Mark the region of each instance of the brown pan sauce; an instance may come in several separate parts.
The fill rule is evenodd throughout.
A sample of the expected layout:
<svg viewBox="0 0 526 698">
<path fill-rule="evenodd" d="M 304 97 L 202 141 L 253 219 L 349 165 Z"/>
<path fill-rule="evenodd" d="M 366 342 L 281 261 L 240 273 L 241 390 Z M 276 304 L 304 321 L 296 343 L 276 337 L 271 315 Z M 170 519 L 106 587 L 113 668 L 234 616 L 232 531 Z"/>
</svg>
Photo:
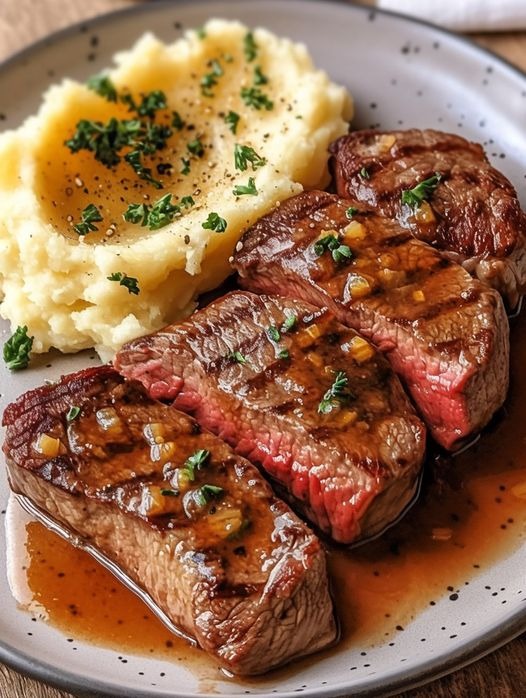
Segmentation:
<svg viewBox="0 0 526 698">
<path fill-rule="evenodd" d="M 526 534 L 526 312 L 512 322 L 512 357 L 510 393 L 505 407 L 475 445 L 454 458 L 430 457 L 420 499 L 404 519 L 379 539 L 352 550 L 330 549 L 328 557 L 336 608 L 342 624 L 342 641 L 332 652 L 351 647 L 357 649 L 392 640 L 422 610 L 447 595 L 454 600 L 458 589 L 523 543 Z M 31 560 L 27 573 L 29 585 L 37 602 L 45 607 L 51 623 L 61 628 L 72 641 L 83 639 L 127 653 L 152 655 L 199 666 L 208 661 L 203 653 L 171 635 L 139 600 L 87 554 L 72 547 L 36 522 L 28 525 L 28 550 Z"/>
</svg>

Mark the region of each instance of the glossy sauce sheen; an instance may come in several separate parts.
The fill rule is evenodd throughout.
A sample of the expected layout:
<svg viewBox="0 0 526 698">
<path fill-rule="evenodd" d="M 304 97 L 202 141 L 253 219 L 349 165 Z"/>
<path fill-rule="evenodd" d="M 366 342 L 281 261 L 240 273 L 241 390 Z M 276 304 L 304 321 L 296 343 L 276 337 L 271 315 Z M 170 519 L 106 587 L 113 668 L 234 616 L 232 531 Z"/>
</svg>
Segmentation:
<svg viewBox="0 0 526 698">
<path fill-rule="evenodd" d="M 403 628 L 421 610 L 447 596 L 455 601 L 455 591 L 493 563 L 523 543 L 526 529 L 526 423 L 523 416 L 526 399 L 526 374 L 520 369 L 526 361 L 526 317 L 525 313 L 512 323 L 512 387 L 504 410 L 471 449 L 449 461 L 435 461 L 428 470 L 435 473 L 424 485 L 420 500 L 405 519 L 379 540 L 351 551 L 329 549 L 329 561 L 337 610 L 342 623 L 342 641 L 333 652 L 346 648 L 359 649 L 377 643 L 403 640 Z M 63 628 L 69 638 L 82 638 L 126 652 L 156 655 L 192 663 L 208 662 L 203 654 L 170 635 L 138 600 L 86 554 L 74 549 L 36 523 L 29 525 L 27 543 L 31 559 L 27 579 L 37 601 L 47 609 L 51 623 Z"/>
</svg>

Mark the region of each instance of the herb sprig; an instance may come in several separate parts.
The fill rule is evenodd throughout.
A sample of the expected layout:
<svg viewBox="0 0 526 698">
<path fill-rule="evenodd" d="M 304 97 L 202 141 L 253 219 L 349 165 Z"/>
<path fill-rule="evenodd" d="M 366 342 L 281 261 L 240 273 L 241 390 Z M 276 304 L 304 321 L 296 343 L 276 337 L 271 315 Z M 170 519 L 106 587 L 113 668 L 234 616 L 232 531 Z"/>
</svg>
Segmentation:
<svg viewBox="0 0 526 698">
<path fill-rule="evenodd" d="M 243 365 L 247 364 L 247 360 L 245 356 L 239 351 L 234 351 L 230 353 L 229 353 L 227 358 L 228 358 L 235 363 L 238 363 Z"/>
<path fill-rule="evenodd" d="M 234 160 L 235 168 L 246 172 L 249 162 L 252 166 L 253 170 L 263 166 L 267 163 L 267 160 L 259 155 L 257 153 L 252 147 L 236 143 L 234 149 Z"/>
<path fill-rule="evenodd" d="M 204 468 L 209 460 L 210 456 L 210 451 L 203 449 L 199 449 L 189 456 L 185 462 L 183 469 L 187 476 L 189 481 L 193 482 L 196 477 L 196 471 Z"/>
<path fill-rule="evenodd" d="M 402 204 L 408 205 L 414 210 L 419 208 L 423 202 L 428 200 L 432 196 L 441 180 L 443 176 L 438 171 L 433 176 L 421 182 L 411 189 L 402 191 L 401 198 Z"/>
<path fill-rule="evenodd" d="M 207 220 L 202 223 L 202 228 L 210 230 L 221 233 L 226 230 L 228 225 L 227 221 L 223 218 L 216 212 L 211 212 L 208 216 Z"/>
<path fill-rule="evenodd" d="M 269 111 L 273 109 L 274 105 L 273 101 L 268 98 L 268 96 L 263 93 L 259 87 L 252 86 L 254 87 L 242 87 L 240 94 L 241 98 L 246 105 L 258 111 L 263 110 Z"/>
<path fill-rule="evenodd" d="M 239 114 L 233 111 L 229 111 L 224 117 L 224 120 L 233 134 L 236 134 L 238 125 L 240 118 Z"/>
<path fill-rule="evenodd" d="M 334 409 L 337 403 L 340 403 L 348 399 L 351 396 L 345 392 L 348 385 L 348 378 L 344 371 L 338 371 L 332 384 L 328 390 L 325 393 L 318 406 L 318 413 L 323 414 L 328 414 Z"/>
<path fill-rule="evenodd" d="M 168 193 L 155 202 L 151 207 L 147 204 L 130 204 L 123 215 L 125 220 L 134 224 L 138 224 L 151 230 L 158 230 L 171 223 L 177 217 L 182 216 L 181 206 L 172 202 L 172 194 Z M 187 207 L 194 204 L 193 197 L 182 197 L 181 204 Z"/>
<path fill-rule="evenodd" d="M 194 496 L 195 500 L 198 505 L 202 507 L 206 506 L 210 501 L 214 499 L 218 499 L 222 497 L 224 493 L 224 489 L 218 486 L 207 484 L 205 484 L 195 491 Z"/>
<path fill-rule="evenodd" d="M 233 189 L 233 194 L 236 196 L 251 195 L 256 196 L 258 193 L 255 183 L 254 177 L 249 177 L 247 185 L 236 185 Z"/>
<path fill-rule="evenodd" d="M 243 43 L 244 49 L 244 54 L 247 61 L 251 62 L 255 60 L 258 54 L 258 47 L 256 43 L 252 32 L 250 31 L 245 34 Z"/>
<path fill-rule="evenodd" d="M 127 289 L 130 294 L 138 295 L 140 291 L 137 278 L 128 276 L 128 275 L 122 272 L 115 272 L 106 278 L 111 281 L 115 281 L 119 282 L 119 285 L 123 286 Z"/>
<path fill-rule="evenodd" d="M 87 207 L 85 207 L 81 213 L 81 222 L 73 226 L 74 230 L 81 236 L 87 235 L 90 232 L 97 231 L 98 227 L 93 223 L 100 222 L 104 219 L 98 208 L 91 202 Z"/>
<path fill-rule="evenodd" d="M 28 330 L 27 326 L 18 326 L 14 333 L 5 343 L 3 347 L 3 358 L 9 370 L 14 371 L 24 369 L 29 365 L 30 355 L 32 349 L 34 337 L 28 337 Z"/>
<path fill-rule="evenodd" d="M 315 254 L 320 258 L 326 251 L 330 251 L 333 259 L 336 263 L 342 263 L 353 258 L 353 253 L 347 245 L 342 244 L 336 236 L 332 234 L 329 234 L 317 240 L 313 246 Z"/>
</svg>

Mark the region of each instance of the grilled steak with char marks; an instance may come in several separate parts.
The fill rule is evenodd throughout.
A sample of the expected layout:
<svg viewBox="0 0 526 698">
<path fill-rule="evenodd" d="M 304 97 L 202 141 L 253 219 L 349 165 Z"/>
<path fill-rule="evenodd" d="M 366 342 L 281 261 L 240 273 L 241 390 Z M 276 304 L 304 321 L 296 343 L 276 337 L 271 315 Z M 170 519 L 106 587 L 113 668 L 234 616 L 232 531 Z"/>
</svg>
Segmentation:
<svg viewBox="0 0 526 698">
<path fill-rule="evenodd" d="M 490 165 L 482 147 L 459 136 L 432 130 L 411 129 L 404 131 L 356 131 L 340 138 L 331 147 L 337 192 L 342 197 L 355 199 L 359 206 L 371 207 L 404 225 L 418 238 L 446 252 L 475 276 L 501 292 L 511 308 L 515 307 L 526 283 L 526 216 L 521 209 L 515 189 L 506 177 Z M 423 206 L 402 204 L 402 192 L 412 189 L 423 181 L 433 177 L 438 172 L 441 176 L 440 182 Z"/>
<path fill-rule="evenodd" d="M 128 344 L 116 355 L 115 366 L 123 375 L 142 382 L 152 397 L 175 400 L 175 407 L 192 413 L 200 424 L 232 444 L 237 452 L 258 464 L 285 487 L 306 516 L 337 541 L 347 543 L 376 534 L 393 522 L 413 499 L 425 448 L 425 430 L 384 358 L 356 333 L 336 322 L 331 314 L 302 302 L 234 292 L 193 315 L 189 320 Z"/>
<path fill-rule="evenodd" d="M 497 292 L 471 277 L 462 267 L 450 261 L 439 252 L 415 238 L 395 222 L 372 213 L 360 214 L 348 210 L 350 202 L 324 192 L 309 192 L 293 197 L 256 223 L 238 243 L 234 264 L 245 288 L 262 293 L 278 288 L 282 294 L 328 307 L 344 323 L 358 330 L 387 355 L 393 368 L 404 381 L 437 442 L 449 449 L 457 447 L 460 441 L 482 428 L 505 399 L 508 383 L 509 328 L 502 301 Z"/>
<path fill-rule="evenodd" d="M 205 649 L 221 666 L 237 674 L 257 674 L 324 647 L 336 640 L 336 628 L 328 588 L 324 552 L 314 534 L 277 498 L 255 468 L 216 437 L 203 431 L 190 417 L 148 398 L 140 387 L 128 384 L 111 368 L 101 367 L 66 376 L 58 384 L 42 387 L 25 394 L 6 409 L 3 420 L 7 433 L 4 446 L 11 489 L 30 498 L 36 505 L 103 552 L 143 588 L 178 627 Z"/>
</svg>

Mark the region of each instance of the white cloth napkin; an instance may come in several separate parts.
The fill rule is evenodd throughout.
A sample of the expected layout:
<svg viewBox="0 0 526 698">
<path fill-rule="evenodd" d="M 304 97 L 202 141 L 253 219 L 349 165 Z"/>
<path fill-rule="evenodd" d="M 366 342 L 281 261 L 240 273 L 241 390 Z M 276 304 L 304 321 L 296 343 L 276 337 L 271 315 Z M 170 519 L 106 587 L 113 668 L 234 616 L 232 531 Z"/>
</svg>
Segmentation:
<svg viewBox="0 0 526 698">
<path fill-rule="evenodd" d="M 454 30 L 467 32 L 474 31 L 495 31 L 518 30 L 526 28 L 526 0 L 376 0 L 379 8 L 390 10 L 417 17 Z"/>
</svg>

